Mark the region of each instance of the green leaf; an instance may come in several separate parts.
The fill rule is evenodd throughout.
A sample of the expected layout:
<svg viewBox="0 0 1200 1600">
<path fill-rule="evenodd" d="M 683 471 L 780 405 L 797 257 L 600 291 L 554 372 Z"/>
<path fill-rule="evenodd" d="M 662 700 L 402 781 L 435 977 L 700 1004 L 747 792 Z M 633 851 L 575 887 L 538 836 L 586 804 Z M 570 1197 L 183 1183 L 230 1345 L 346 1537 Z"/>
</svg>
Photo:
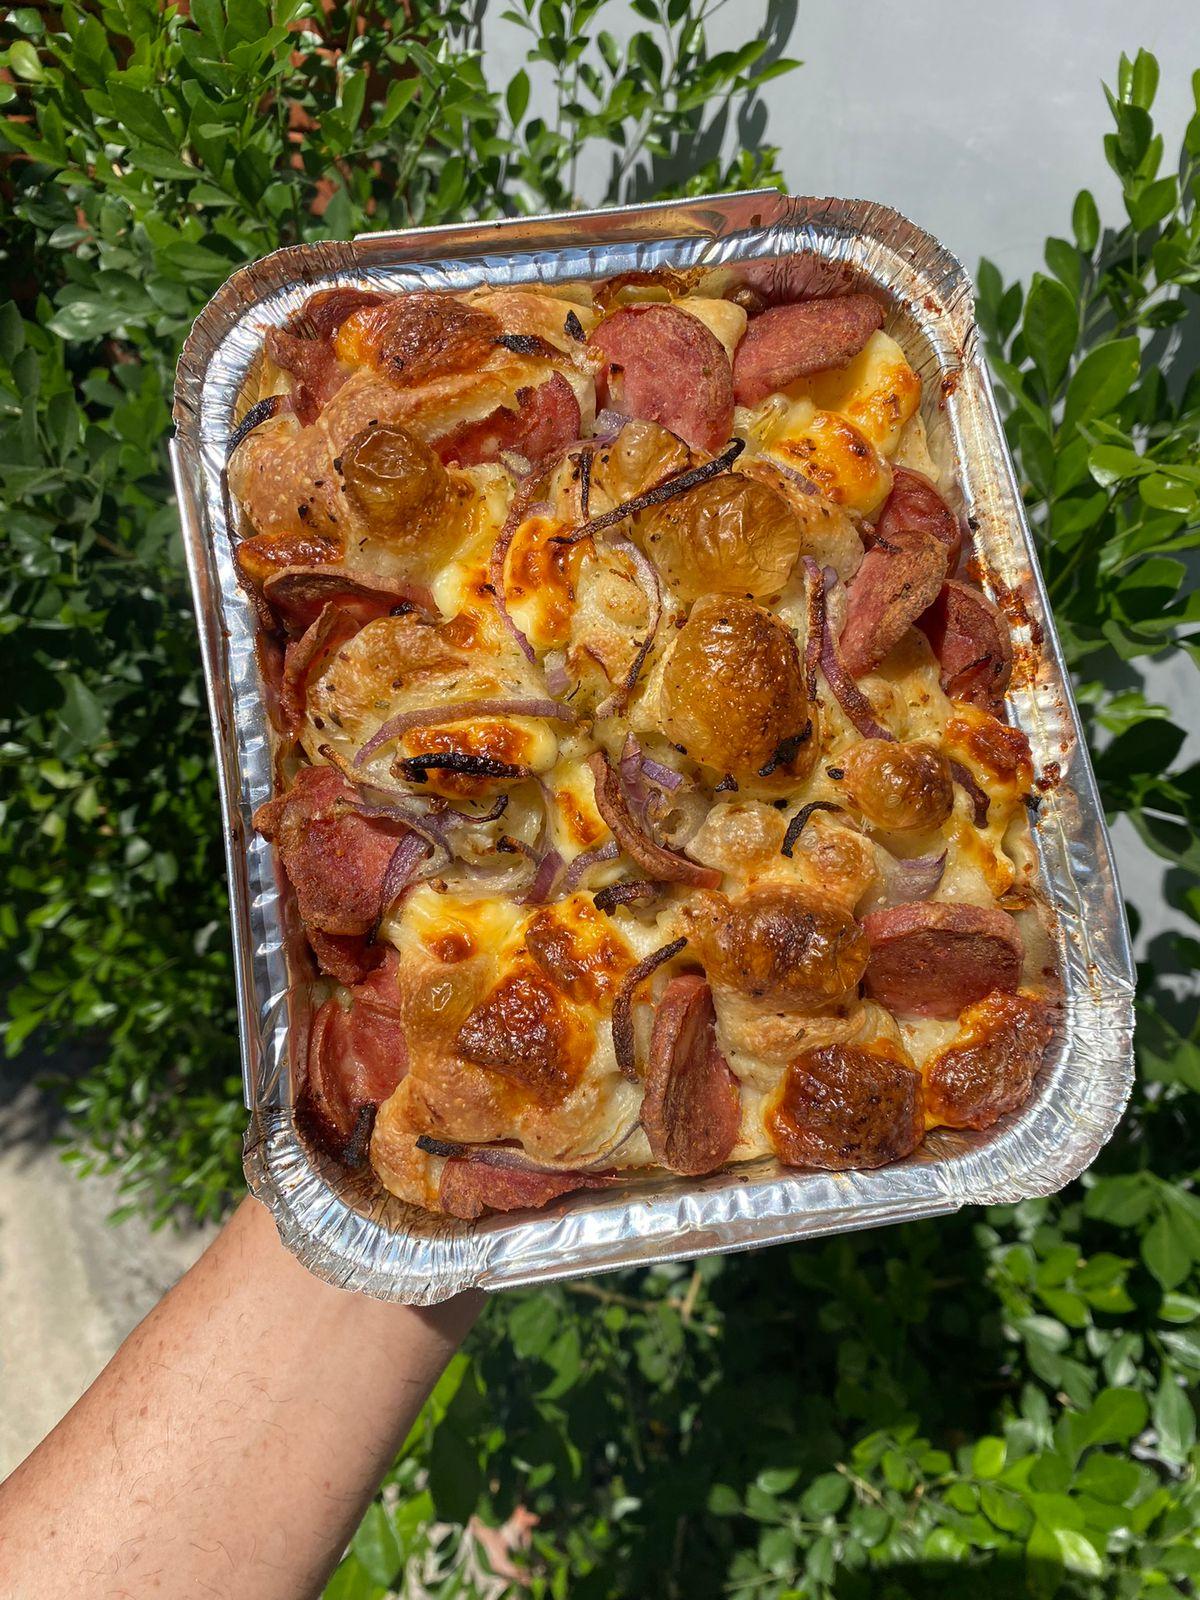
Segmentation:
<svg viewBox="0 0 1200 1600">
<path fill-rule="evenodd" d="M 1073 231 L 1078 248 L 1088 256 L 1095 250 L 1100 236 L 1100 219 L 1095 200 L 1090 192 L 1086 189 L 1079 191 L 1074 204 L 1072 218 Z"/>
<path fill-rule="evenodd" d="M 389 1517 L 382 1505 L 375 1503 L 369 1507 L 354 1537 L 351 1547 L 353 1553 L 370 1579 L 386 1588 L 391 1586 L 400 1572 L 403 1561 L 403 1553 Z"/>
<path fill-rule="evenodd" d="M 1143 1430 L 1148 1417 L 1148 1408 L 1144 1397 L 1135 1390 L 1108 1388 L 1098 1394 L 1094 1403 L 1084 1414 L 1070 1417 L 1072 1441 L 1077 1454 L 1090 1446 L 1109 1443 L 1125 1443 Z"/>
<path fill-rule="evenodd" d="M 1075 369 L 1068 386 L 1061 431 L 1066 434 L 1093 417 L 1114 410 L 1137 380 L 1140 368 L 1139 342 L 1135 336 L 1100 343 L 1087 353 Z"/>
<path fill-rule="evenodd" d="M 1004 1468 L 1007 1454 L 1007 1447 L 1004 1439 L 993 1436 L 980 1438 L 975 1445 L 972 1456 L 972 1472 L 975 1477 L 983 1479 L 993 1479 L 999 1477 Z"/>
<path fill-rule="evenodd" d="M 1165 1289 L 1175 1289 L 1189 1277 L 1193 1257 L 1185 1238 L 1164 1209 L 1157 1217 L 1143 1237 L 1141 1245 L 1141 1255 L 1148 1269 Z"/>
<path fill-rule="evenodd" d="M 1033 278 L 1025 306 L 1022 329 L 1026 345 L 1050 393 L 1055 393 L 1064 378 L 1071 355 L 1074 350 L 1078 329 L 1078 312 L 1074 296 L 1056 279 L 1037 273 Z"/>
<path fill-rule="evenodd" d="M 1153 1425 L 1158 1436 L 1158 1453 L 1170 1462 L 1181 1463 L 1186 1461 L 1196 1441 L 1196 1416 L 1186 1390 L 1177 1380 L 1169 1366 L 1165 1370 L 1153 1403 L 1152 1412 Z"/>
</svg>

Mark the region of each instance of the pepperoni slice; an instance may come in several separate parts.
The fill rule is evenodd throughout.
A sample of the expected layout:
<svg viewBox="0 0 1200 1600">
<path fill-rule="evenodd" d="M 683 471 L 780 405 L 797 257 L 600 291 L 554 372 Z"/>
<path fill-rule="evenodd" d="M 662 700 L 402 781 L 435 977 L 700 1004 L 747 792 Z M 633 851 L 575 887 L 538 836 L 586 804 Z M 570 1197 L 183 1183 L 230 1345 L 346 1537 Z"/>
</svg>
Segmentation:
<svg viewBox="0 0 1200 1600">
<path fill-rule="evenodd" d="M 356 1165 L 364 1161 L 374 1112 L 392 1093 L 407 1070 L 407 1052 L 403 1026 L 395 1013 L 374 1006 L 356 992 L 348 1009 L 334 998 L 324 1003 L 314 1017 L 309 1036 L 306 1080 L 297 1104 L 297 1119 L 315 1141 L 340 1158 Z"/>
<path fill-rule="evenodd" d="M 925 1065 L 927 1107 L 934 1122 L 956 1128 L 985 1129 L 1026 1102 L 1053 1031 L 1052 1010 L 1046 1002 L 1024 995 L 993 992 L 963 1012 L 958 1035 Z"/>
<path fill-rule="evenodd" d="M 295 566 L 274 572 L 266 578 L 263 589 L 266 600 L 283 618 L 290 631 L 303 633 L 316 621 L 326 605 L 333 605 L 356 619 L 360 627 L 377 618 L 397 612 L 416 609 L 434 610 L 434 602 L 428 588 L 400 580 L 367 580 L 354 577 L 338 566 Z"/>
<path fill-rule="evenodd" d="M 914 528 L 901 530 L 887 540 L 879 537 L 866 554 L 858 571 L 848 586 L 846 623 L 840 638 L 840 653 L 846 669 L 856 678 L 873 670 L 897 644 L 908 629 L 937 598 L 946 575 L 946 548 L 933 534 Z"/>
<path fill-rule="evenodd" d="M 334 935 L 360 935 L 370 933 L 378 920 L 384 877 L 405 826 L 389 820 L 369 818 L 338 807 L 338 801 L 354 800 L 354 791 L 337 772 L 326 766 L 302 767 L 286 794 L 264 804 L 255 814 L 253 826 L 279 849 L 285 872 L 295 891 L 299 912 L 306 925 Z"/>
<path fill-rule="evenodd" d="M 733 367 L 734 396 L 738 405 L 752 405 L 799 378 L 844 365 L 862 350 L 872 333 L 881 327 L 885 316 L 881 304 L 868 294 L 854 294 L 776 306 L 753 318 L 736 350 Z"/>
<path fill-rule="evenodd" d="M 727 1160 L 739 1135 L 741 1108 L 738 1084 L 716 1042 L 715 1015 L 710 987 L 699 975 L 685 974 L 670 980 L 655 1014 L 641 1117 L 652 1154 L 657 1162 L 670 1170 L 685 1175 L 700 1175 L 716 1170 Z"/>
<path fill-rule="evenodd" d="M 918 621 L 941 665 L 941 682 L 947 696 L 965 700 L 993 713 L 1000 707 L 1012 676 L 1013 650 L 1009 630 L 1003 614 L 980 590 L 960 580 L 951 579 L 944 583 L 936 601 Z"/>
<path fill-rule="evenodd" d="M 305 935 L 322 971 L 347 986 L 355 985 L 366 979 L 379 965 L 384 953 L 382 946 L 372 942 L 367 935 L 333 935 L 310 925 L 305 927 Z"/>
<path fill-rule="evenodd" d="M 541 1172 L 518 1168 L 500 1167 L 456 1157 L 446 1161 L 441 1174 L 438 1199 L 442 1212 L 462 1220 L 475 1220 L 486 1212 L 504 1212 L 542 1207 L 564 1194 L 582 1189 L 606 1187 L 611 1178 L 579 1172 Z"/>
<path fill-rule="evenodd" d="M 443 462 L 465 467 L 495 461 L 503 451 L 519 452 L 533 465 L 579 438 L 582 424 L 579 402 L 568 380 L 557 372 L 545 384 L 517 390 L 518 411 L 501 406 L 479 421 L 464 424 L 434 441 L 434 448 Z"/>
<path fill-rule="evenodd" d="M 291 398 L 294 411 L 301 424 L 307 426 L 316 421 L 324 407 L 346 380 L 348 373 L 337 361 L 332 344 L 327 338 L 302 337 L 281 328 L 270 328 L 265 335 L 265 348 L 271 360 L 294 379 Z"/>
<path fill-rule="evenodd" d="M 634 819 L 621 787 L 619 775 L 601 751 L 595 751 L 587 759 L 594 778 L 596 804 L 601 816 L 612 831 L 621 849 L 657 882 L 681 882 L 704 888 L 716 888 L 721 880 L 721 872 L 703 866 L 651 839 Z"/>
<path fill-rule="evenodd" d="M 908 468 L 896 467 L 893 471 L 892 489 L 876 520 L 875 535 L 889 541 L 899 532 L 913 528 L 932 534 L 947 547 L 947 571 L 953 571 L 957 565 L 961 550 L 961 528 L 957 517 L 928 478 Z"/>
<path fill-rule="evenodd" d="M 716 451 L 731 437 L 733 421 L 733 383 L 729 360 L 719 340 L 701 321 L 675 306 L 652 304 L 624 308 L 603 319 L 587 342 L 605 357 L 596 382 L 600 401 L 623 415 L 659 423 L 694 448 Z"/>
<path fill-rule="evenodd" d="M 869 995 L 897 1012 L 937 1017 L 956 1017 L 968 1006 L 994 990 L 1014 991 L 1020 980 L 1024 949 L 1016 922 L 1006 911 L 969 905 L 919 902 L 867 913 L 862 920 L 872 947 L 864 979 Z"/>
<path fill-rule="evenodd" d="M 779 1157 L 786 1165 L 838 1170 L 878 1167 L 907 1155 L 921 1142 L 924 1132 L 921 1076 L 916 1071 L 892 1056 L 842 1043 L 803 1052 L 787 1069 L 780 1098 L 766 1116 L 766 1128 Z"/>
<path fill-rule="evenodd" d="M 328 602 L 300 639 L 286 645 L 279 695 L 281 730 L 294 736 L 298 734 L 307 714 L 307 686 L 318 676 L 341 647 L 357 634 L 362 624 L 350 612 Z"/>
</svg>

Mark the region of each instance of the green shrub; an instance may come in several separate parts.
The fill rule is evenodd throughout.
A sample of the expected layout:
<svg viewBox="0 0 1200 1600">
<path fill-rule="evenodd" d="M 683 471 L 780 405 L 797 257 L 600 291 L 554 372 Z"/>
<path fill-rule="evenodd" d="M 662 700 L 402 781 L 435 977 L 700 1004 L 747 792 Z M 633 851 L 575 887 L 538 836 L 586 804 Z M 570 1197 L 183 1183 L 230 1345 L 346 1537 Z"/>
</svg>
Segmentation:
<svg viewBox="0 0 1200 1600">
<path fill-rule="evenodd" d="M 198 661 L 166 467 L 169 397 L 179 346 L 194 317 L 234 267 L 288 242 L 570 204 L 566 182 L 584 152 L 611 147 L 616 158 L 603 202 L 641 198 L 676 166 L 694 191 L 777 181 L 773 148 L 740 153 L 731 165 L 693 161 L 765 78 L 792 65 L 757 42 L 718 56 L 706 51 L 702 8 L 665 0 L 636 6 L 648 25 L 622 50 L 602 27 L 612 0 L 526 0 L 514 17 L 529 34 L 529 68 L 552 76 L 554 117 L 531 115 L 529 74 L 520 70 L 501 93 L 488 80 L 474 4 L 336 7 L 316 14 L 303 0 L 194 0 L 189 18 L 152 0 L 115 0 L 92 13 L 66 6 L 57 32 L 35 8 L 11 11 L 0 140 L 11 198 L 0 227 L 10 302 L 0 320 L 0 502 L 7 539 L 0 671 L 8 688 L 0 729 L 4 778 L 0 955 L 7 984 L 6 1049 L 92 1041 L 96 1065 L 66 1091 L 81 1165 L 115 1169 L 126 1200 L 153 1215 L 218 1211 L 237 1182 L 242 1115 L 217 807 Z"/>
<path fill-rule="evenodd" d="M 193 0 L 192 20 L 134 3 L 65 12 L 53 37 L 38 11 L 14 11 L 4 246 L 15 306 L 0 318 L 0 467 L 9 558 L 0 664 L 9 692 L 0 945 L 9 968 L 9 1046 L 97 1040 L 97 1066 L 71 1093 L 80 1148 L 120 1168 L 130 1200 L 151 1212 L 219 1205 L 236 1161 L 238 1105 L 214 795 L 161 447 L 174 351 L 193 314 L 235 263 L 291 239 L 564 202 L 581 139 L 618 151 L 609 199 L 639 195 L 707 148 L 708 105 L 749 94 L 766 57 L 709 58 L 681 0 L 631 0 L 649 26 L 624 57 L 604 41 L 605 0 L 519 1 L 535 70 L 545 67 L 561 113 L 539 122 L 522 76 L 494 93 L 466 5 L 323 12 L 319 24 L 298 5 Z M 1196 964 L 1194 939 L 1160 939 L 1140 972 L 1139 1084 L 1121 1132 L 1085 1180 L 1054 1199 L 801 1246 L 504 1295 L 446 1375 L 327 1592 L 340 1600 L 407 1594 L 493 1595 L 473 1527 L 535 1516 L 530 1588 L 537 1597 L 744 1596 L 762 1600 L 946 1596 L 1191 1594 L 1200 1559 L 1194 1396 L 1200 1369 L 1200 1064 L 1195 1007 L 1177 978 Z M 1087 192 L 1027 290 L 980 268 L 980 312 L 1065 645 L 1078 679 L 1109 816 L 1126 816 L 1169 866 L 1168 896 L 1184 921 L 1200 910 L 1197 768 L 1178 769 L 1184 735 L 1142 682 L 1149 658 L 1196 653 L 1189 571 L 1200 536 L 1199 112 L 1189 126 L 1178 177 L 1166 174 L 1150 114 L 1158 66 L 1122 58 L 1105 152 L 1120 181 L 1128 221 L 1106 231 Z M 772 151 L 700 177 L 697 188 L 772 176 Z"/>
</svg>

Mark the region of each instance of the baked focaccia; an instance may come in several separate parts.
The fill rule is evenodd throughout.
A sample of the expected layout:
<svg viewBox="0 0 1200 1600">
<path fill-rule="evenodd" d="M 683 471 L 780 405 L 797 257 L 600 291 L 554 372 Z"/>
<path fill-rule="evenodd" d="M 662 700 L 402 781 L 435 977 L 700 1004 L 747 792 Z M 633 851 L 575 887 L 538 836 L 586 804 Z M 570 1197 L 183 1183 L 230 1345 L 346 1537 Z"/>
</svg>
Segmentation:
<svg viewBox="0 0 1200 1600">
<path fill-rule="evenodd" d="M 312 951 L 314 996 L 297 1115 L 309 1138 L 415 1205 L 467 1219 L 618 1184 L 639 1168 L 696 1176 L 764 1155 L 804 1168 L 869 1168 L 908 1156 L 932 1126 L 982 1130 L 1025 1102 L 1052 1030 L 1054 978 L 1027 815 L 1033 780 L 1027 740 L 1003 715 L 1014 658 L 1005 618 L 978 585 L 972 550 L 926 448 L 919 381 L 870 293 L 789 300 L 785 264 L 457 294 L 326 290 L 266 338 L 257 394 L 236 433 L 227 475 L 238 517 L 237 568 L 261 624 L 259 659 L 276 739 L 277 794 L 256 812 Z"/>
</svg>

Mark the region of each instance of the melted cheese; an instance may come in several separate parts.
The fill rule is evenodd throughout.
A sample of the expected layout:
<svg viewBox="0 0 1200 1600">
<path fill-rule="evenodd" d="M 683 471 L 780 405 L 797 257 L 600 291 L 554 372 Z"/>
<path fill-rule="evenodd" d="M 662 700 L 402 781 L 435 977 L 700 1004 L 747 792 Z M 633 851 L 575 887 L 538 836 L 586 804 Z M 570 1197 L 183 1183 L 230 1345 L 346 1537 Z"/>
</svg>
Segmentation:
<svg viewBox="0 0 1200 1600">
<path fill-rule="evenodd" d="M 745 332 L 748 320 L 745 310 L 732 301 L 695 296 L 688 296 L 675 302 L 678 309 L 694 317 L 708 328 L 723 346 L 732 363 L 737 346 Z"/>
</svg>

